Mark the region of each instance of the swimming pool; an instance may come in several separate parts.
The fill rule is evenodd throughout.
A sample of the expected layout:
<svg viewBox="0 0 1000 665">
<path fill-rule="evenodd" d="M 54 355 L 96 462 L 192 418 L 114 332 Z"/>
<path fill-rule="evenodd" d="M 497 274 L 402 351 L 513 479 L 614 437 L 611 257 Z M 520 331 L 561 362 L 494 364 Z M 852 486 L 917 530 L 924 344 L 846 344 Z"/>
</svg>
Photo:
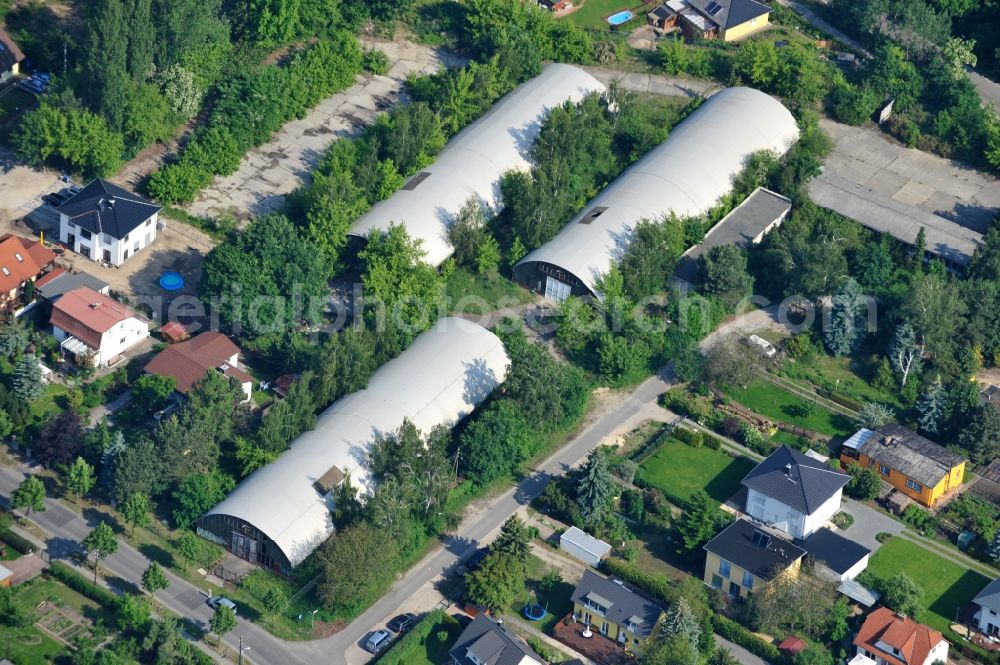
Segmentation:
<svg viewBox="0 0 1000 665">
<path fill-rule="evenodd" d="M 615 26 L 625 23 L 633 18 L 634 14 L 630 11 L 626 10 L 622 10 L 607 17 L 607 21 L 610 25 Z"/>
</svg>

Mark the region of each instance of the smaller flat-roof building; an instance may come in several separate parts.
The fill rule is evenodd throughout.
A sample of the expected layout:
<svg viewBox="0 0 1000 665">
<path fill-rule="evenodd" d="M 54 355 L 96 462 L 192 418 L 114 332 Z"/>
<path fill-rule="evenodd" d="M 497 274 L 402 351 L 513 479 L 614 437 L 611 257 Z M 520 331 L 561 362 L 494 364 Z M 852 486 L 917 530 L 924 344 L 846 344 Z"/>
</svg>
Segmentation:
<svg viewBox="0 0 1000 665">
<path fill-rule="evenodd" d="M 573 526 L 560 535 L 560 549 L 591 566 L 598 567 L 603 559 L 607 558 L 611 550 L 611 545 L 586 533 L 577 527 Z"/>
<path fill-rule="evenodd" d="M 62 268 L 54 268 L 35 282 L 36 294 L 49 303 L 53 303 L 66 293 L 78 288 L 88 288 L 103 295 L 108 295 L 110 291 L 110 285 L 102 280 L 86 272 L 78 272 L 74 273 L 68 272 Z"/>
<path fill-rule="evenodd" d="M 759 187 L 712 228 L 700 243 L 687 250 L 678 262 L 675 273 L 679 277 L 691 283 L 701 283 L 700 259 L 712 248 L 727 245 L 734 245 L 741 248 L 747 248 L 760 242 L 768 232 L 780 225 L 787 216 L 791 208 L 791 200 L 786 197 L 765 188 Z"/>
<path fill-rule="evenodd" d="M 872 468 L 879 473 L 881 478 L 902 494 L 928 507 L 932 507 L 946 493 L 962 486 L 966 461 L 962 456 L 956 454 L 908 429 L 897 424 L 888 424 L 876 430 L 862 428 L 848 439 L 841 448 L 841 460 L 844 465 L 858 464 Z"/>
<path fill-rule="evenodd" d="M 794 541 L 815 561 L 817 575 L 831 581 L 840 582 L 852 580 L 865 570 L 868 564 L 871 550 L 826 528 L 821 528 L 804 539 Z"/>
<path fill-rule="evenodd" d="M 704 547 L 707 553 L 703 580 L 707 585 L 720 590 L 734 598 L 745 598 L 764 587 L 779 576 L 786 575 L 798 576 L 801 566 L 801 560 L 806 554 L 805 550 L 789 541 L 779 537 L 773 533 L 757 527 L 748 520 L 738 519 L 707 543 Z"/>
<path fill-rule="evenodd" d="M 575 620 L 592 627 L 594 631 L 621 644 L 629 651 L 639 652 L 658 622 L 663 610 L 654 602 L 644 597 L 619 580 L 605 577 L 586 569 L 572 595 L 573 611 Z"/>
</svg>

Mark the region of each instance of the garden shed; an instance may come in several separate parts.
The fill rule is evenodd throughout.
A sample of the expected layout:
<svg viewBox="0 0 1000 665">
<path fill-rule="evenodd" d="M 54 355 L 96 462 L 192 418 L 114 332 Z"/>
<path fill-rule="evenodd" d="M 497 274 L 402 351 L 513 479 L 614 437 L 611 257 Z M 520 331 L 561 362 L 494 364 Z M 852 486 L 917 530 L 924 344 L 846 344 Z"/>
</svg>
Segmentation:
<svg viewBox="0 0 1000 665">
<path fill-rule="evenodd" d="M 596 568 L 600 565 L 601 561 L 609 556 L 611 549 L 611 545 L 590 535 L 575 526 L 565 531 L 560 537 L 560 549 L 574 557 Z"/>
</svg>

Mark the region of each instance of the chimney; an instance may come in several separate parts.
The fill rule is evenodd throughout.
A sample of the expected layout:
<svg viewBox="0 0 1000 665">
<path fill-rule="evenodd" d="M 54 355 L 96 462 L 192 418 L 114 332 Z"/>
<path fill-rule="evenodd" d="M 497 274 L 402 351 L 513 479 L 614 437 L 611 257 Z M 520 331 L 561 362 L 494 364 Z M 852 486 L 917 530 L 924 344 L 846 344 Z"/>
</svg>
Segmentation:
<svg viewBox="0 0 1000 665">
<path fill-rule="evenodd" d="M 786 476 L 790 476 L 791 474 L 792 467 L 791 463 L 786 463 L 785 467 L 784 468 L 784 472 Z"/>
</svg>

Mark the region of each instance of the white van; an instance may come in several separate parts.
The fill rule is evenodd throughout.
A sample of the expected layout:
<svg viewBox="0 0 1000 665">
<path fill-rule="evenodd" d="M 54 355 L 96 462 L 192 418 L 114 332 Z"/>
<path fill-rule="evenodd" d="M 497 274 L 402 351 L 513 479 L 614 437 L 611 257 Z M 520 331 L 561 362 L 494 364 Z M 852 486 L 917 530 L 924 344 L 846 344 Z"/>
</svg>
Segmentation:
<svg viewBox="0 0 1000 665">
<path fill-rule="evenodd" d="M 385 630 L 378 630 L 371 634 L 365 646 L 366 650 L 374 654 L 378 653 L 390 643 L 391 639 L 391 634 Z"/>
<path fill-rule="evenodd" d="M 776 356 L 777 351 L 773 345 L 769 342 L 756 334 L 752 334 L 749 338 L 747 343 L 752 346 L 758 348 L 762 354 L 769 358 Z"/>
</svg>

